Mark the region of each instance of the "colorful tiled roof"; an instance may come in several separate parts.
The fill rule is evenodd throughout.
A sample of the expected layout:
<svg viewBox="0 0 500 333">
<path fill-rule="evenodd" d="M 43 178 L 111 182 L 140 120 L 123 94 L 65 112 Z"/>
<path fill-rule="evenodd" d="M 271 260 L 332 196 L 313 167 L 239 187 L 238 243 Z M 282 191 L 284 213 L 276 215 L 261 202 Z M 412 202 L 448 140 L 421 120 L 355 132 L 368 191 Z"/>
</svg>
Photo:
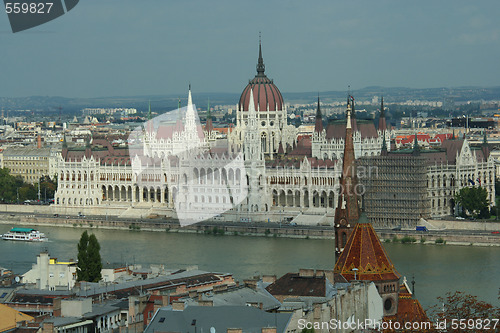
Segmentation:
<svg viewBox="0 0 500 333">
<path fill-rule="evenodd" d="M 357 223 L 344 249 L 335 266 L 334 271 L 335 274 L 340 274 L 348 281 L 354 280 L 355 276 L 353 268 L 358 268 L 356 275 L 358 280 L 378 281 L 395 280 L 399 279 L 400 275 L 396 270 L 393 264 L 389 258 L 379 239 L 370 223 Z"/>
<path fill-rule="evenodd" d="M 396 314 L 392 316 L 385 316 L 383 320 L 386 322 L 398 322 L 402 324 L 402 328 L 405 323 L 416 323 L 429 322 L 429 319 L 423 308 L 420 303 L 417 299 L 412 298 L 412 294 L 407 289 L 405 284 L 402 284 L 400 288 L 399 294 L 398 305 L 398 310 Z M 424 330 L 422 329 L 418 332 L 427 332 L 430 330 Z M 394 331 L 388 330 L 387 332 L 392 332 Z"/>
</svg>

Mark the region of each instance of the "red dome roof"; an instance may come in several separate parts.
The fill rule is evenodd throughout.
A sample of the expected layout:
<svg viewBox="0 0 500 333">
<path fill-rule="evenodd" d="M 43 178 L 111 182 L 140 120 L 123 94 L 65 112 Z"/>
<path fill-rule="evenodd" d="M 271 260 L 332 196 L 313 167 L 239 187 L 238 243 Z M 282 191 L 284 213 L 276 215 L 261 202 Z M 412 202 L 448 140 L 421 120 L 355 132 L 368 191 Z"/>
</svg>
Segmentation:
<svg viewBox="0 0 500 333">
<path fill-rule="evenodd" d="M 269 111 L 283 110 L 283 98 L 278 88 L 274 85 L 273 81 L 268 78 L 267 77 L 264 72 L 265 68 L 263 61 L 261 49 L 261 45 L 259 43 L 259 57 L 257 67 L 257 74 L 249 83 L 242 92 L 239 102 L 239 111 L 248 111 L 250 95 L 250 90 L 253 91 L 254 102 L 256 110 L 266 111 L 269 105 Z"/>
</svg>

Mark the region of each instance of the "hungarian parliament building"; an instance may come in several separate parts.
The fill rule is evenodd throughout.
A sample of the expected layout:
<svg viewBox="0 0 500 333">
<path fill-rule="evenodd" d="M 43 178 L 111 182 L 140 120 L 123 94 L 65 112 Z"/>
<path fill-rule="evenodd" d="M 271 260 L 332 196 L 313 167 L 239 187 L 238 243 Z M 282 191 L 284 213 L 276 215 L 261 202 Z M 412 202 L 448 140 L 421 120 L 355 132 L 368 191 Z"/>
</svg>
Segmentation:
<svg viewBox="0 0 500 333">
<path fill-rule="evenodd" d="M 85 148 L 71 148 L 64 139 L 62 153 L 57 161 L 58 187 L 55 197 L 55 208 L 90 212 L 94 209 L 118 209 L 120 216 L 134 216 L 134 211 L 158 212 L 173 217 L 186 224 L 219 217 L 227 212 L 267 221 L 269 216 L 277 214 L 319 223 L 333 223 L 333 215 L 338 200 L 346 126 L 345 119 L 324 124 L 318 97 L 315 128 L 311 136 L 299 135 L 297 128 L 287 122 L 287 107 L 277 86 L 266 75 L 260 44 L 257 73 L 244 89 L 237 105 L 236 123 L 225 138 L 218 138 L 209 113 L 205 124 L 200 123 L 189 88 L 187 106 L 151 119 L 130 134 L 127 147 L 114 147 L 105 139 L 88 139 Z M 416 140 L 413 149 L 396 150 L 391 140 L 395 134 L 387 124 L 382 100 L 378 122 L 356 118 L 354 98 L 349 97 L 347 107 L 352 115 L 353 140 L 356 159 L 360 160 L 358 173 L 364 170 L 365 174 L 358 174 L 359 184 L 364 184 L 361 192 L 363 210 L 375 225 L 413 227 L 422 218 L 434 218 L 452 214 L 455 210 L 454 195 L 463 187 L 478 184 L 487 189 L 492 206 L 495 201 L 494 185 L 495 169 L 486 141 L 481 147 L 471 147 L 466 139 L 451 138 L 443 142 L 440 148 L 432 150 L 420 149 Z"/>
</svg>

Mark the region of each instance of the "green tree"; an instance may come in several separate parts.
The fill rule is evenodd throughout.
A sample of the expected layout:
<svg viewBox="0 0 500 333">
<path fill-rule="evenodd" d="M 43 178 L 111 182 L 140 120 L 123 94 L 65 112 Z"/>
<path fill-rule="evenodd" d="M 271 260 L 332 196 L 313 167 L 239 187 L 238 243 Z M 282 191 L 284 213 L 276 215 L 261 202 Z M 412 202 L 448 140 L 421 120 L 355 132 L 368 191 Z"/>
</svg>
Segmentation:
<svg viewBox="0 0 500 333">
<path fill-rule="evenodd" d="M 460 205 L 471 215 L 476 218 L 482 215 L 484 216 L 488 210 L 488 206 L 489 204 L 488 199 L 488 195 L 487 190 L 483 188 L 478 186 L 479 187 L 465 187 L 460 190 L 455 196 L 456 202 Z"/>
<path fill-rule="evenodd" d="M 89 241 L 87 250 L 88 256 L 88 263 L 89 281 L 93 282 L 97 282 L 101 280 L 102 276 L 101 277 L 102 263 L 100 253 L 100 245 L 95 235 L 91 234 L 89 237 Z"/>
<path fill-rule="evenodd" d="M 78 252 L 77 277 L 77 281 L 89 281 L 88 264 L 88 245 L 89 237 L 87 231 L 84 231 L 81 236 L 80 240 L 77 247 L 78 248 Z"/>
<path fill-rule="evenodd" d="M 5 168 L 0 168 L 0 199 L 5 202 L 13 202 L 17 201 L 17 190 L 23 186 L 23 181 L 21 177 L 15 177 L 10 174 L 9 169 Z"/>
<path fill-rule="evenodd" d="M 100 246 L 98 240 L 94 234 L 88 235 L 86 230 L 82 235 L 78 244 L 78 253 L 77 276 L 77 281 L 97 282 L 101 280 L 102 276 L 101 275 L 102 263 L 100 253 Z"/>
<path fill-rule="evenodd" d="M 53 181 L 49 176 L 44 176 L 40 178 L 40 188 L 42 199 L 44 199 L 46 194 L 46 199 L 53 199 L 56 191 L 57 189 L 57 176 L 56 178 L 55 176 Z"/>
</svg>

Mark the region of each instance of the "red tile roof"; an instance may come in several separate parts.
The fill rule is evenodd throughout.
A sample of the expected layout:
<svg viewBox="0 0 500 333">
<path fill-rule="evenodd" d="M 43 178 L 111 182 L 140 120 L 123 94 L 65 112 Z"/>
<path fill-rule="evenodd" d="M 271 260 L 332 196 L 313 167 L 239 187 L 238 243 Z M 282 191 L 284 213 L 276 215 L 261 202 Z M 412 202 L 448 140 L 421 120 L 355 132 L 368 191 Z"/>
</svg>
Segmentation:
<svg viewBox="0 0 500 333">
<path fill-rule="evenodd" d="M 429 322 L 429 319 L 423 308 L 418 300 L 413 298 L 411 294 L 408 290 L 404 284 L 400 287 L 398 303 L 398 310 L 396 314 L 392 316 L 386 316 L 382 319 L 386 322 L 392 321 L 393 322 L 399 322 L 403 328 L 406 323 L 416 323 Z M 433 330 L 420 329 L 419 332 L 429 332 Z M 391 330 L 387 330 L 383 332 L 396 332 Z"/>
<path fill-rule="evenodd" d="M 378 138 L 378 133 L 374 125 L 371 121 L 357 120 L 355 125 L 353 120 L 353 129 L 361 132 L 361 138 Z M 346 131 L 346 124 L 344 121 L 341 123 L 335 123 L 335 122 L 328 124 L 326 131 L 326 137 L 328 140 L 335 139 L 344 139 Z"/>
<path fill-rule="evenodd" d="M 400 275 L 396 270 L 393 264 L 389 258 L 378 237 L 370 223 L 357 223 L 343 251 L 335 265 L 334 274 L 340 274 L 348 281 L 354 280 L 354 273 L 353 268 L 357 268 L 357 279 L 362 280 L 375 281 L 396 280 L 400 279 Z"/>
</svg>

